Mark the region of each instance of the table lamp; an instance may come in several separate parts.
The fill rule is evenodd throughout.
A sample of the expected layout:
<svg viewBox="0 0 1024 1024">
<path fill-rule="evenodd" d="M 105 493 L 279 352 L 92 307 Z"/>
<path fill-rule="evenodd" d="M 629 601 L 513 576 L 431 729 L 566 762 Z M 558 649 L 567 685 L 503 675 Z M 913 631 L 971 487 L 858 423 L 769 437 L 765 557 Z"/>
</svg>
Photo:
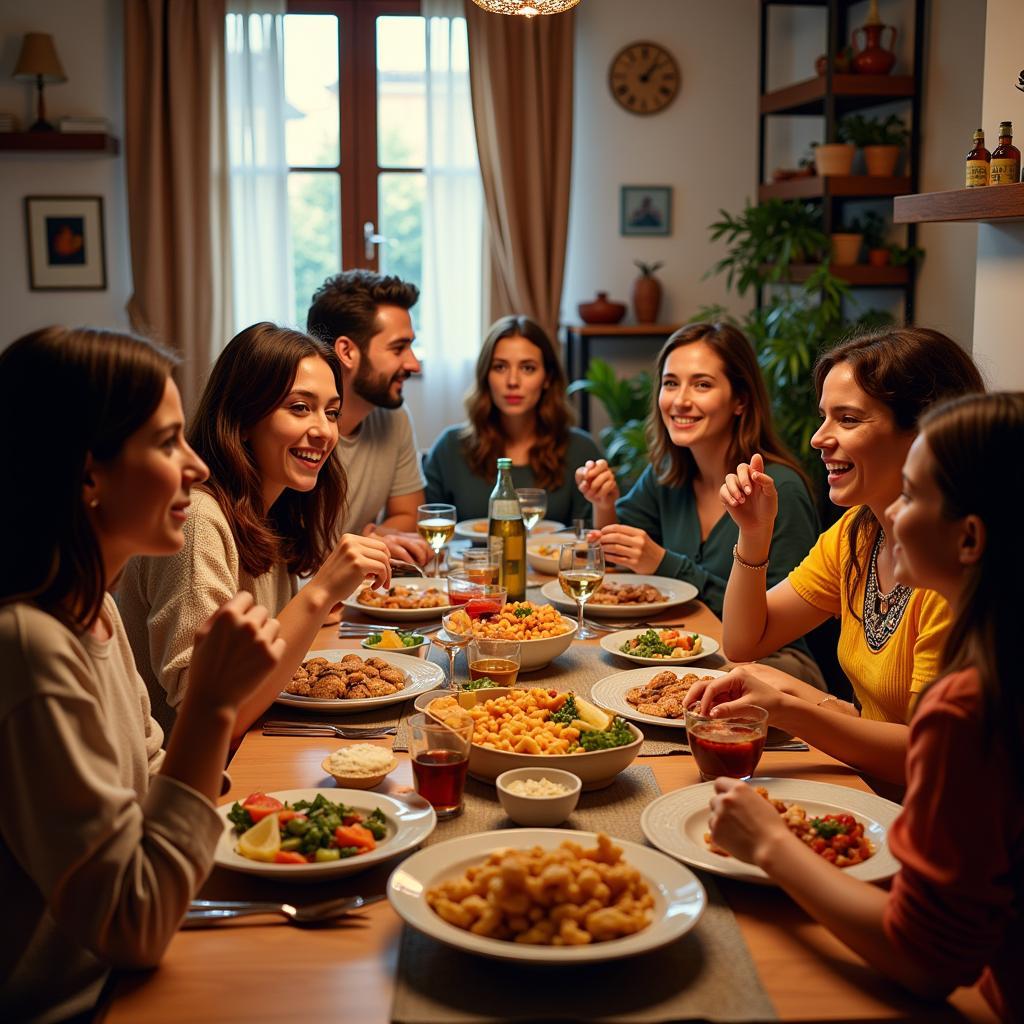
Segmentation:
<svg viewBox="0 0 1024 1024">
<path fill-rule="evenodd" d="M 56 52 L 52 35 L 45 33 L 27 33 L 24 38 L 18 60 L 12 78 L 21 81 L 35 81 L 37 88 L 37 120 L 30 127 L 29 131 L 55 131 L 54 126 L 45 120 L 45 108 L 43 90 L 44 83 L 54 83 L 65 82 L 67 78 Z"/>
</svg>

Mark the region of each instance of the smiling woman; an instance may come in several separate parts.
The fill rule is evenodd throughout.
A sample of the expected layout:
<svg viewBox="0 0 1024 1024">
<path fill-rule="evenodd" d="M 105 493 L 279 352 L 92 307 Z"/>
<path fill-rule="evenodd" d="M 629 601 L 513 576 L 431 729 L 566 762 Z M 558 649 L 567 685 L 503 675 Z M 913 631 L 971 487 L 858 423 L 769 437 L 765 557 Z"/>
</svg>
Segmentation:
<svg viewBox="0 0 1024 1024">
<path fill-rule="evenodd" d="M 237 733 L 241 733 L 273 701 L 300 662 L 331 606 L 347 597 L 368 576 L 386 586 L 390 580 L 389 554 L 381 540 L 345 534 L 338 540 L 336 527 L 345 499 L 345 474 L 334 453 L 341 407 L 341 369 L 333 348 L 304 334 L 263 322 L 244 330 L 229 343 L 214 366 L 187 436 L 210 467 L 210 478 L 195 495 L 185 529 L 185 547 L 171 559 L 135 558 L 126 567 L 119 589 L 119 602 L 138 665 L 152 696 L 155 717 L 168 729 L 187 689 L 195 629 L 209 611 L 240 590 L 249 590 L 279 618 L 286 647 L 280 667 L 239 711 Z M 297 575 L 312 575 L 308 585 L 297 592 Z"/>
</svg>

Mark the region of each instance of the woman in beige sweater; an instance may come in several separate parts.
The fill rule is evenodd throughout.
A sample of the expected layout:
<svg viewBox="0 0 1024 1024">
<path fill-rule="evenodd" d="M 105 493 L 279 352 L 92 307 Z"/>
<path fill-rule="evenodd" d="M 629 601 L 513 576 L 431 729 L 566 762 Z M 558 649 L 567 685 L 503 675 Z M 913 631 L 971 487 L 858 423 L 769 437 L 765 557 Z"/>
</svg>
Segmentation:
<svg viewBox="0 0 1024 1024">
<path fill-rule="evenodd" d="M 191 486 L 206 478 L 206 466 L 184 440 L 180 397 L 169 375 L 174 357 L 143 341 L 110 332 L 51 328 L 22 337 L 0 355 L 0 434 L 10 441 L 0 451 L 0 474 L 9 490 L 0 507 L 0 534 L 8 543 L 0 582 L 0 776 L 11 783 L 0 806 L 0 892 L 4 893 L 5 942 L 0 942 L 0 1017 L 7 1020 L 53 1021 L 90 1010 L 111 967 L 140 968 L 156 965 L 211 864 L 222 824 L 214 809 L 238 707 L 282 656 L 277 622 L 247 594 L 238 594 L 201 626 L 194 641 L 193 682 L 166 753 L 108 587 L 132 554 L 167 555 L 181 547 Z"/>
<path fill-rule="evenodd" d="M 350 595 L 368 576 L 379 586 L 391 585 L 388 547 L 378 538 L 346 535 L 337 540 L 335 526 L 345 499 L 346 481 L 340 461 L 331 457 L 336 445 L 341 404 L 341 367 L 332 348 L 302 333 L 261 322 L 239 333 L 224 349 L 213 368 L 187 435 L 190 443 L 210 467 L 210 477 L 195 496 L 182 548 L 172 559 L 133 558 L 119 583 L 118 601 L 140 673 L 147 682 L 156 719 L 169 730 L 188 687 L 195 629 L 213 610 L 240 590 L 248 590 L 279 619 L 285 648 L 280 664 L 240 709 L 236 722 L 236 739 L 263 713 L 291 678 L 333 605 Z M 312 574 L 310 581 L 299 591 L 296 576 Z"/>
</svg>

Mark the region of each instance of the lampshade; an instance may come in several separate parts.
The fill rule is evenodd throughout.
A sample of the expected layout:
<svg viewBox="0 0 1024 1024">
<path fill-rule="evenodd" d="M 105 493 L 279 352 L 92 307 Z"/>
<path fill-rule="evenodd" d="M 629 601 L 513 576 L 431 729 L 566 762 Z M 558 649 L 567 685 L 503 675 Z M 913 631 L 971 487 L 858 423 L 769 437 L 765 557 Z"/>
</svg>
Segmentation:
<svg viewBox="0 0 1024 1024">
<path fill-rule="evenodd" d="M 567 11 L 577 5 L 581 0 L 473 0 L 477 5 L 488 12 L 507 15 L 518 15 L 528 18 L 532 18 L 538 15 L 548 15 L 561 13 Z"/>
<path fill-rule="evenodd" d="M 40 75 L 43 81 L 49 83 L 65 82 L 67 78 L 56 52 L 52 35 L 45 33 L 27 33 L 24 38 L 16 67 L 13 73 L 14 78 L 20 80 L 36 81 Z"/>
</svg>

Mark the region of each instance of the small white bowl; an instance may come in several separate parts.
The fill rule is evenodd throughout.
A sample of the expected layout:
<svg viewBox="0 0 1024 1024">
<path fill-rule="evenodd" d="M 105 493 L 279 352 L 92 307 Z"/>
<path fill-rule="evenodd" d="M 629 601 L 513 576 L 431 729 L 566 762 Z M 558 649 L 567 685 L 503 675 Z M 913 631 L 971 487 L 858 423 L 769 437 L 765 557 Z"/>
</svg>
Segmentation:
<svg viewBox="0 0 1024 1024">
<path fill-rule="evenodd" d="M 360 646 L 364 649 L 373 653 L 407 654 L 411 656 L 424 658 L 430 646 L 430 639 L 421 636 L 420 643 L 410 646 L 404 646 L 401 648 L 382 648 L 379 643 L 375 644 L 369 644 L 370 637 L 364 639 L 360 642 Z"/>
<path fill-rule="evenodd" d="M 382 783 L 387 776 L 398 767 L 398 760 L 393 755 L 390 765 L 384 770 L 378 773 L 355 775 L 337 773 L 330 768 L 330 755 L 323 760 L 321 766 L 325 773 L 333 777 L 338 786 L 351 789 L 371 789 Z"/>
<path fill-rule="evenodd" d="M 568 771 L 541 767 L 533 768 L 525 767 L 505 771 L 496 778 L 496 787 L 499 800 L 508 817 L 520 825 L 532 827 L 552 827 L 560 824 L 568 818 L 578 803 L 582 787 L 581 778 Z M 542 778 L 566 787 L 567 792 L 561 795 L 546 797 L 522 796 L 509 791 L 507 785 L 517 780 L 538 780 Z"/>
</svg>

